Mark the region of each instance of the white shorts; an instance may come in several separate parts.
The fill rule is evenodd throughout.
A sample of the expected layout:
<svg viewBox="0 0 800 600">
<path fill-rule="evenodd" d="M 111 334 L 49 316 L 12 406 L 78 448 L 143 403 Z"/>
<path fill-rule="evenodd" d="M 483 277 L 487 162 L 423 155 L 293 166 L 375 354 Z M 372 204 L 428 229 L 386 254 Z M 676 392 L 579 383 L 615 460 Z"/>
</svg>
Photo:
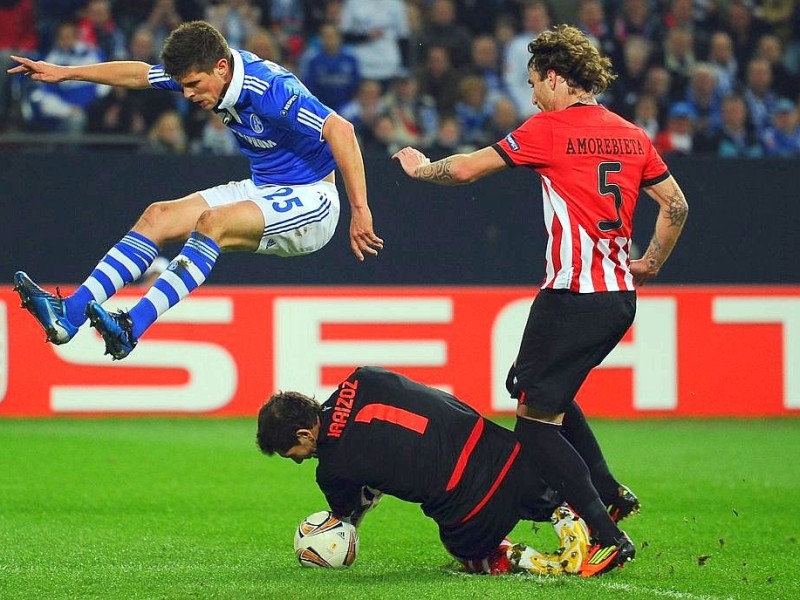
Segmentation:
<svg viewBox="0 0 800 600">
<path fill-rule="evenodd" d="M 254 202 L 262 211 L 265 225 L 257 253 L 270 254 L 287 257 L 309 254 L 322 248 L 333 236 L 338 220 L 340 209 L 338 191 L 334 184 L 324 181 L 303 185 L 274 185 L 256 186 L 251 179 L 247 179 L 209 188 L 198 192 L 212 208 L 247 200 Z"/>
</svg>

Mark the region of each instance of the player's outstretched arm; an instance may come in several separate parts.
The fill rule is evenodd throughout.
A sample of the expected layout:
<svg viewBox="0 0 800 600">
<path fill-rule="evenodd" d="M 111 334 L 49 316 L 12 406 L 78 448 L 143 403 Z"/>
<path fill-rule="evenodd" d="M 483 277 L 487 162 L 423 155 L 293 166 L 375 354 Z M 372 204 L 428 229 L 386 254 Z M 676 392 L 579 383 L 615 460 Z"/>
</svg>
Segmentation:
<svg viewBox="0 0 800 600">
<path fill-rule="evenodd" d="M 7 70 L 8 74 L 24 74 L 36 81 L 47 83 L 58 83 L 70 80 L 75 80 L 134 89 L 149 88 L 148 78 L 149 64 L 137 61 L 116 61 L 76 66 L 64 66 L 42 61 L 35 61 L 25 57 L 11 55 L 11 59 L 19 64 Z"/>
<path fill-rule="evenodd" d="M 506 163 L 494 149 L 490 147 L 483 148 L 469 154 L 455 154 L 432 163 L 426 156 L 416 149 L 409 147 L 405 147 L 392 156 L 398 160 L 406 174 L 415 179 L 448 186 L 466 184 L 506 168 Z"/>
<path fill-rule="evenodd" d="M 352 124 L 340 116 L 334 113 L 327 118 L 323 127 L 322 136 L 330 146 L 333 156 L 342 175 L 347 193 L 351 211 L 350 234 L 351 249 L 359 261 L 364 261 L 364 254 L 377 255 L 378 251 L 383 248 L 383 240 L 374 233 L 371 212 L 368 205 L 365 172 L 362 154 Z"/>
<path fill-rule="evenodd" d="M 671 176 L 665 180 L 653 186 L 645 188 L 646 193 L 654 199 L 659 205 L 659 213 L 656 221 L 655 232 L 647 249 L 641 259 L 631 261 L 631 271 L 636 285 L 641 285 L 658 275 L 660 269 L 666 261 L 680 236 L 688 214 L 688 204 L 683 193 L 675 179 Z"/>
</svg>

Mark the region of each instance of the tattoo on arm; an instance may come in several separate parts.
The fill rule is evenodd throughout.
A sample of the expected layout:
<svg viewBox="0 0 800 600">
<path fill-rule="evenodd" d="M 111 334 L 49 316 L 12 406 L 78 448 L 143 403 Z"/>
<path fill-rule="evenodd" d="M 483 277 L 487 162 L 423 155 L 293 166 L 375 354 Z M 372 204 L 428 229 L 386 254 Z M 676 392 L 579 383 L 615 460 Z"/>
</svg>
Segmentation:
<svg viewBox="0 0 800 600">
<path fill-rule="evenodd" d="M 448 157 L 430 164 L 422 166 L 417 169 L 416 178 L 423 180 L 435 182 L 452 182 L 453 178 L 451 174 L 452 161 L 452 157 Z"/>
<path fill-rule="evenodd" d="M 654 235 L 649 245 L 645 258 L 649 269 L 656 271 L 660 269 L 662 262 L 660 258 L 663 246 L 656 236 Z"/>
<path fill-rule="evenodd" d="M 677 227 L 682 227 L 684 224 L 687 217 L 688 210 L 688 206 L 685 199 L 681 193 L 677 190 L 668 197 L 665 212 L 670 222 L 670 226 Z"/>
</svg>

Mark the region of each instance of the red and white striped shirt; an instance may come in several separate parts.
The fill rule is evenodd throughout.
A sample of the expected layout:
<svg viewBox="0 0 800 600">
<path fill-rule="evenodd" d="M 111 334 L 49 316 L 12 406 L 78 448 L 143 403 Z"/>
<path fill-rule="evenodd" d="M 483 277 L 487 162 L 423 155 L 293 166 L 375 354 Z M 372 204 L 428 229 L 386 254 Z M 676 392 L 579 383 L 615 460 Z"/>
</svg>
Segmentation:
<svg viewBox="0 0 800 600">
<path fill-rule="evenodd" d="M 629 265 L 633 214 L 641 188 L 663 181 L 669 176 L 668 168 L 643 130 L 602 106 L 577 104 L 564 110 L 537 113 L 494 146 L 510 167 L 525 166 L 536 170 L 541 179 L 544 207 L 544 220 L 548 235 L 545 278 L 542 287 L 584 293 L 635 289 Z"/>
</svg>

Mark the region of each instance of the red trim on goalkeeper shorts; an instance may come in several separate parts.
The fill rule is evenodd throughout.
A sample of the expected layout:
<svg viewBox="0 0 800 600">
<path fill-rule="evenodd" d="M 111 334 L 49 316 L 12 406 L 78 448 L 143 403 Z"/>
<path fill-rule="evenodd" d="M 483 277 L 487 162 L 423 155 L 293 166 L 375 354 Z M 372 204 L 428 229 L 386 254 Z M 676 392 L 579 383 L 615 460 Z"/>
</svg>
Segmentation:
<svg viewBox="0 0 800 600">
<path fill-rule="evenodd" d="M 520 451 L 520 445 L 517 441 L 510 455 L 495 481 L 489 490 L 483 498 L 466 516 L 461 519 L 460 524 L 464 523 L 476 515 L 492 497 L 504 479 L 514 462 Z"/>
<path fill-rule="evenodd" d="M 520 394 L 518 401 L 518 405 L 520 405 L 524 404 L 526 395 L 525 391 L 521 391 Z"/>
<path fill-rule="evenodd" d="M 469 459 L 477 444 L 483 432 L 484 426 L 484 421 L 481 416 L 478 420 L 470 434 L 462 450 L 446 487 L 446 491 L 449 492 L 457 486 L 461 478 L 468 463 Z"/>
</svg>

